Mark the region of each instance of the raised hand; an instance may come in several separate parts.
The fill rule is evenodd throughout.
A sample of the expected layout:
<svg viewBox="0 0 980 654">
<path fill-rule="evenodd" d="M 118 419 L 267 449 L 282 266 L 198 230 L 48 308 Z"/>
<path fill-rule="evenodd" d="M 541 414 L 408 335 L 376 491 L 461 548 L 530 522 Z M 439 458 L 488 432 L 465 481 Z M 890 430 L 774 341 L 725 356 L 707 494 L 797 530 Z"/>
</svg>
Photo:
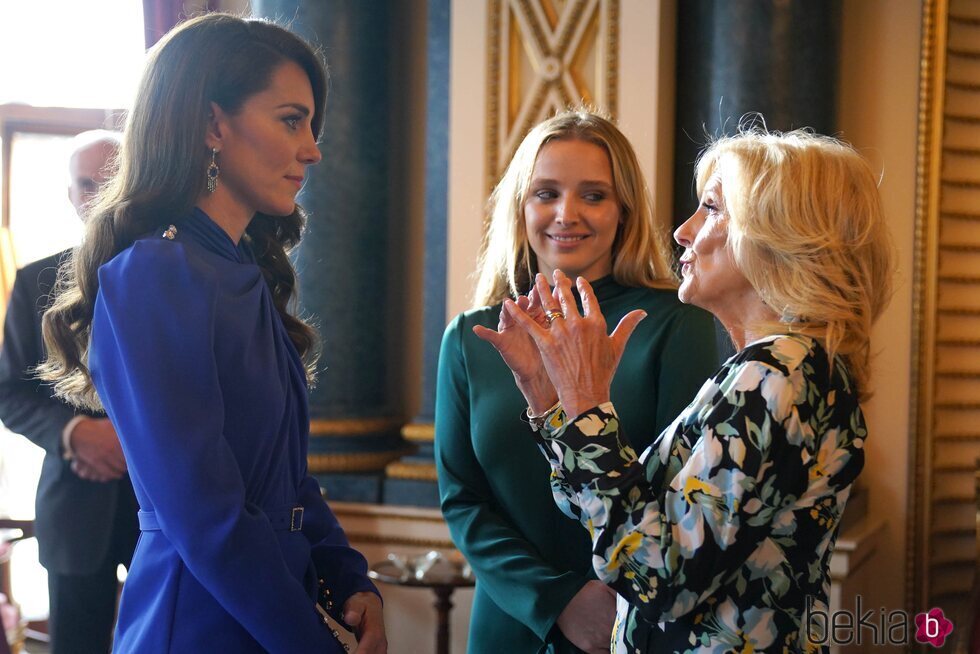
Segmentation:
<svg viewBox="0 0 980 654">
<path fill-rule="evenodd" d="M 562 314 L 545 327 L 535 320 L 517 303 L 509 300 L 504 302 L 504 310 L 533 340 L 539 352 L 542 364 L 560 399 L 567 416 L 571 419 L 588 409 L 609 400 L 611 382 L 628 340 L 638 324 L 647 314 L 641 310 L 634 310 L 625 315 L 612 333 L 607 335 L 606 323 L 590 284 L 582 277 L 578 277 L 577 284 L 584 312 L 580 315 L 571 292 L 571 279 L 556 269 L 554 296 L 549 291 L 543 275 L 536 275 L 535 285 L 546 315 Z"/>
<path fill-rule="evenodd" d="M 507 311 L 502 307 L 496 331 L 479 325 L 473 327 L 474 333 L 480 338 L 490 343 L 499 353 L 514 375 L 516 384 L 524 395 L 532 412 L 537 415 L 543 413 L 555 403 L 557 395 L 544 369 L 538 349 L 530 335 L 518 325 Z M 530 320 L 543 327 L 547 327 L 548 323 L 538 289 L 534 287 L 527 296 L 518 296 L 516 303 Z"/>
</svg>

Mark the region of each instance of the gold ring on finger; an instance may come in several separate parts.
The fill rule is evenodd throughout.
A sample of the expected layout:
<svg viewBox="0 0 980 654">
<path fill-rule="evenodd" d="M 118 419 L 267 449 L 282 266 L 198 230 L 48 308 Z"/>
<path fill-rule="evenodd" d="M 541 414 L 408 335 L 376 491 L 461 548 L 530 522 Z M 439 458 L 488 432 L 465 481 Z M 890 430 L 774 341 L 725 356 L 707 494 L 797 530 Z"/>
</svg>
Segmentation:
<svg viewBox="0 0 980 654">
<path fill-rule="evenodd" d="M 545 316 L 547 321 L 549 325 L 559 318 L 564 319 L 564 315 L 561 311 L 551 310 L 547 310 Z"/>
</svg>

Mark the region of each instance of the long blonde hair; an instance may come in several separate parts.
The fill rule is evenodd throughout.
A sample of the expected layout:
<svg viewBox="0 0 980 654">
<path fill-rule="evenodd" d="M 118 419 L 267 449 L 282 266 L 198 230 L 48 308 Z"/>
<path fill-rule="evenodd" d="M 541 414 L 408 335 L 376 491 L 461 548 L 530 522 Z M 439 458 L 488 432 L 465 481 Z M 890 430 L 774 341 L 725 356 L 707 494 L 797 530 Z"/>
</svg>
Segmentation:
<svg viewBox="0 0 980 654">
<path fill-rule="evenodd" d="M 528 242 L 524 220 L 524 207 L 538 153 L 545 144 L 557 140 L 580 140 L 598 145 L 609 155 L 614 187 L 621 205 L 622 223 L 613 245 L 613 278 L 625 286 L 676 289 L 676 278 L 671 268 L 672 253 L 668 243 L 668 231 L 654 223 L 650 195 L 634 151 L 628 140 L 612 122 L 599 114 L 584 110 L 569 110 L 539 123 L 524 138 L 488 201 L 489 223 L 477 270 L 478 278 L 473 307 L 492 305 L 527 291 L 537 268 L 536 258 Z"/>
<path fill-rule="evenodd" d="M 861 399 L 870 398 L 871 327 L 890 300 L 894 269 L 892 245 L 885 224 L 876 178 L 868 162 L 850 146 L 836 139 L 799 130 L 781 134 L 753 128 L 732 137 L 720 138 L 698 160 L 696 176 L 699 196 L 712 174 L 720 174 L 722 191 L 729 216 L 728 240 L 736 265 L 763 300 L 782 319 L 754 327 L 764 334 L 798 332 L 819 339 L 832 359 L 838 354 L 844 361 Z"/>
</svg>

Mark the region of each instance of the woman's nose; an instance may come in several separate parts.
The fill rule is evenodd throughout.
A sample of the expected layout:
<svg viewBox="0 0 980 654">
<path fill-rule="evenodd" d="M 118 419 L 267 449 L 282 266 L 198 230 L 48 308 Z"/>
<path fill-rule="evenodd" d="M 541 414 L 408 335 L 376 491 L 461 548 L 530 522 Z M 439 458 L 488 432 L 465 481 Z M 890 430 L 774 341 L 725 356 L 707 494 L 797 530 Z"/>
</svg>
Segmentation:
<svg viewBox="0 0 980 654">
<path fill-rule="evenodd" d="M 692 231 L 693 227 L 693 223 L 698 213 L 693 214 L 673 232 L 673 237 L 676 243 L 686 248 L 689 248 L 693 242 L 693 236 Z"/>
<path fill-rule="evenodd" d="M 570 198 L 564 197 L 560 197 L 556 203 L 555 208 L 555 221 L 561 224 L 569 224 L 575 222 L 576 208 L 575 210 L 574 201 Z"/>
<path fill-rule="evenodd" d="M 314 138 L 313 140 L 312 135 L 308 143 L 306 143 L 299 153 L 299 158 L 304 164 L 313 165 L 322 160 L 322 154 Z"/>
</svg>

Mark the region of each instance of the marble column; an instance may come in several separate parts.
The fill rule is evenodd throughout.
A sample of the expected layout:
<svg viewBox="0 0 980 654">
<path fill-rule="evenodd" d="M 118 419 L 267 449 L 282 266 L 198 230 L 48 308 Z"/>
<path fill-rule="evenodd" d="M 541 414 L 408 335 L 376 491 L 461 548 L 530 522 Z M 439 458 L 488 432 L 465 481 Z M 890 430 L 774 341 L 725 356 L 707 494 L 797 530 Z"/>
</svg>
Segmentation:
<svg viewBox="0 0 980 654">
<path fill-rule="evenodd" d="M 841 0 L 684 0 L 678 3 L 675 174 L 675 220 L 682 222 L 696 205 L 693 188 L 693 163 L 710 136 L 735 133 L 743 116 L 755 112 L 762 114 L 769 129 L 781 130 L 808 127 L 825 134 L 835 134 L 841 15 Z"/>
<path fill-rule="evenodd" d="M 841 0 L 683 0 L 678 3 L 675 155 L 674 160 L 674 225 L 683 222 L 698 205 L 693 177 L 697 156 L 712 137 L 735 134 L 741 121 L 752 120 L 778 131 L 807 127 L 821 134 L 835 135 L 841 20 Z M 732 353 L 730 339 L 719 326 L 719 346 L 723 355 Z"/>
<path fill-rule="evenodd" d="M 380 502 L 385 465 L 409 449 L 399 434 L 403 401 L 398 367 L 399 349 L 396 308 L 399 289 L 392 282 L 403 265 L 397 245 L 390 242 L 389 151 L 390 91 L 390 30 L 394 28 L 389 3 L 330 0 L 252 0 L 253 14 L 287 22 L 290 29 L 322 48 L 330 76 L 325 123 L 321 139 L 322 162 L 312 168 L 299 201 L 310 214 L 308 230 L 295 256 L 303 311 L 314 316 L 323 342 L 319 379 L 311 394 L 311 429 L 309 466 L 331 499 Z"/>
<path fill-rule="evenodd" d="M 426 29 L 426 106 L 425 207 L 422 326 L 423 350 L 421 403 L 418 415 L 401 430 L 405 439 L 416 447 L 416 451 L 388 465 L 384 491 L 385 503 L 438 506 L 438 493 L 433 455 L 435 386 L 440 343 L 447 322 L 446 301 L 448 198 L 448 183 L 450 44 L 450 0 L 429 0 Z"/>
</svg>

